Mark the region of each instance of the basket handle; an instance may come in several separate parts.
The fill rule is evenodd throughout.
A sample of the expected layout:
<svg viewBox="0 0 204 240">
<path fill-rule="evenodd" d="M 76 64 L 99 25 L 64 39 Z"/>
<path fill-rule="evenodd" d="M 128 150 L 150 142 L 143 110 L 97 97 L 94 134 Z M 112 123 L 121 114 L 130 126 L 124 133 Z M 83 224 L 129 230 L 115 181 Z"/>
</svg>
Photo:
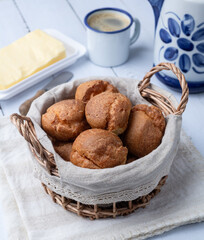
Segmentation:
<svg viewBox="0 0 204 240">
<path fill-rule="evenodd" d="M 42 146 L 37 137 L 36 134 L 34 126 L 30 118 L 25 116 L 22 116 L 16 113 L 14 115 L 13 113 L 10 117 L 11 122 L 16 126 L 19 132 L 30 145 L 30 147 L 32 151 L 35 155 L 39 163 L 43 166 L 50 172 L 55 164 L 54 158 L 53 154 L 48 151 Z"/>
<path fill-rule="evenodd" d="M 164 111 L 166 115 L 169 114 L 173 113 L 175 115 L 181 115 L 184 111 L 186 107 L 188 100 L 189 91 L 187 83 L 184 76 L 179 69 L 175 65 L 171 63 L 166 63 L 164 62 L 159 64 L 154 67 L 145 75 L 143 79 L 139 84 L 139 90 L 142 96 L 150 99 L 153 104 L 158 106 L 161 107 Z M 150 80 L 153 75 L 162 70 L 170 70 L 175 74 L 179 81 L 182 90 L 182 94 L 180 102 L 176 110 L 174 106 L 167 97 L 147 87 L 150 85 Z"/>
</svg>

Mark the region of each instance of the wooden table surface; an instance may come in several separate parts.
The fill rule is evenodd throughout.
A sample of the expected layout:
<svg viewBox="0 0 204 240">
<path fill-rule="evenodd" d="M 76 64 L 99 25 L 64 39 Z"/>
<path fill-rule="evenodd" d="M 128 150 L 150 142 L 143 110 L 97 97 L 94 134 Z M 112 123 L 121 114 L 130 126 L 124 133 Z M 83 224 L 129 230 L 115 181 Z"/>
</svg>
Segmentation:
<svg viewBox="0 0 204 240">
<path fill-rule="evenodd" d="M 147 0 L 113 0 L 111 1 L 105 0 L 36 0 L 0 0 L 0 48 L 5 46 L 17 39 L 23 36 L 29 32 L 39 28 L 41 29 L 52 28 L 57 30 L 76 40 L 86 46 L 86 31 L 83 20 L 86 13 L 96 8 L 105 7 L 118 7 L 126 10 L 139 19 L 141 23 L 141 33 L 138 40 L 130 49 L 130 56 L 127 62 L 121 66 L 108 68 L 103 68 L 95 65 L 85 56 L 78 60 L 74 65 L 70 66 L 67 70 L 71 71 L 74 75 L 73 79 L 95 75 L 108 76 L 128 77 L 138 79 L 142 79 L 145 73 L 151 69 L 153 62 L 154 28 L 154 19 L 153 12 L 150 5 Z M 204 157 L 204 129 L 203 125 L 204 113 L 204 93 L 190 95 L 186 111 L 183 115 L 183 127 L 186 132 L 191 138 L 193 142 Z M 199 223 L 181 227 L 151 239 L 161 239 L 165 240 L 169 239 L 204 240 L 204 223 Z M 0 101 L 0 115 L 9 115 L 18 111 L 19 106 L 23 101 L 32 96 L 54 77 L 52 76 L 29 89 L 28 89 L 8 100 Z M 0 205 L 0 240 L 7 240 L 5 232 L 5 223 L 3 219 L 3 213 Z M 154 76 L 151 82 L 173 93 L 179 101 L 181 94 L 173 91 L 161 83 Z"/>
</svg>

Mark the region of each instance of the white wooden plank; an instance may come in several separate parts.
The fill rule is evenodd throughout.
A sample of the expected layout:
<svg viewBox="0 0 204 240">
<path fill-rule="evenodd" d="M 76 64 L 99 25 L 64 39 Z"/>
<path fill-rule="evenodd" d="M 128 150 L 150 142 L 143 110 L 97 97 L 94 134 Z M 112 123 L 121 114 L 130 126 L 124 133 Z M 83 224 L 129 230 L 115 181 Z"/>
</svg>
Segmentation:
<svg viewBox="0 0 204 240">
<path fill-rule="evenodd" d="M 83 23 L 85 15 L 90 11 L 97 8 L 107 7 L 114 7 L 121 8 L 130 12 L 133 17 L 139 18 L 141 25 L 141 33 L 139 38 L 137 42 L 133 44 L 130 48 L 130 55 L 128 61 L 124 64 L 120 66 L 113 68 L 115 73 L 119 76 L 124 77 L 128 77 L 141 79 L 146 71 L 152 66 L 153 52 L 153 43 L 154 29 L 153 15 L 150 4 L 149 5 L 148 1 L 138 0 L 131 1 L 129 5 L 124 0 L 123 2 L 119 1 L 115 1 L 101 0 L 97 1 L 91 0 L 83 0 L 83 8 L 79 7 L 81 2 L 80 0 L 68 0 Z"/>
<path fill-rule="evenodd" d="M 91 0 L 84 0 L 83 8 L 79 7 L 81 2 L 80 0 L 68 0 L 81 20 L 82 22 L 86 13 L 94 9 L 108 6 L 113 7 L 117 7 L 122 8 L 130 12 L 134 17 L 138 17 L 141 22 L 141 34 L 137 42 L 131 47 L 129 60 L 124 64 L 120 66 L 113 68 L 117 75 L 123 77 L 130 77 L 140 79 L 142 79 L 146 72 L 150 70 L 152 66 L 153 62 L 153 55 L 154 33 L 154 19 L 153 12 L 150 5 L 148 1 L 138 0 L 112 1 L 101 0 L 97 1 Z M 204 129 L 200 120 L 204 115 L 204 111 L 200 111 L 200 109 L 203 109 L 204 101 L 204 97 L 203 93 L 198 95 L 191 95 L 189 101 L 187 108 L 183 116 L 183 126 L 188 135 L 192 136 L 192 140 L 201 153 L 204 155 L 204 150 L 202 144 L 204 141 Z M 153 83 L 172 93 L 176 97 L 178 101 L 180 101 L 181 93 L 176 92 L 160 82 L 157 78 L 153 76 L 151 80 Z"/>
<path fill-rule="evenodd" d="M 47 28 L 54 28 L 58 30 L 83 44 L 87 43 L 86 42 L 86 34 L 85 29 L 71 7 L 68 1 L 64 0 L 43 0 L 45 1 L 38 0 L 33 1 L 25 0 L 16 0 L 18 6 L 23 14 L 25 19 L 31 30 L 38 28 L 44 29 Z M 88 74 L 91 75 L 95 74 L 100 74 L 113 75 L 113 71 L 109 68 L 102 68 L 92 64 L 89 60 L 86 64 L 80 64 L 79 68 L 76 67 L 76 64 L 69 69 L 73 69 L 75 76 L 81 77 Z"/>
<path fill-rule="evenodd" d="M 85 44 L 85 37 L 84 39 L 85 32 L 79 20 L 71 8 L 69 4 L 66 0 L 37 0 L 33 1 L 27 0 L 15 0 L 24 17 L 31 30 L 39 28 L 43 29 L 48 28 L 53 28 L 66 34 L 70 37 L 84 44 Z"/>
<path fill-rule="evenodd" d="M 83 0 L 83 7 L 79 7 L 82 5 L 82 0 L 68 0 L 69 2 L 72 6 L 74 10 L 78 15 L 81 20 L 81 22 L 84 22 L 84 18 L 85 16 L 88 12 L 98 8 L 110 7 L 117 8 L 124 8 L 123 2 L 122 4 L 120 0 L 110 0 L 112 1 L 106 0 L 96 0 L 98 1 L 92 0 Z"/>
<path fill-rule="evenodd" d="M 85 30 L 81 23 L 75 14 L 70 6 L 68 1 L 64 0 L 43 0 L 45 1 L 38 0 L 34 1 L 24 0 L 18 0 L 16 1 L 24 16 L 31 30 L 38 28 L 44 29 L 47 28 L 54 28 L 60 31 L 78 41 L 84 45 L 86 41 L 85 36 L 86 35 Z M 85 68 L 84 72 L 87 73 L 92 74 L 92 70 L 94 74 L 100 74 L 100 72 L 106 72 L 106 74 L 113 75 L 112 71 L 108 68 L 102 68 L 94 65 L 89 61 L 86 66 L 80 65 L 80 69 L 79 72 L 82 72 L 82 68 Z M 74 69 L 78 70 L 74 65 Z M 91 68 L 87 71 L 88 67 Z M 78 75 L 80 75 L 79 73 L 75 73 Z"/>
<path fill-rule="evenodd" d="M 154 19 L 152 10 L 150 5 L 148 1 L 140 0 L 137 0 L 133 1 L 120 1 L 124 4 L 124 8 L 129 12 L 130 12 L 133 17 L 137 17 L 140 21 L 141 25 L 141 29 L 140 36 L 138 40 L 134 45 L 130 47 L 130 55 L 129 60 L 120 71 L 120 72 L 121 77 L 126 75 L 130 77 L 134 77 L 138 79 L 142 79 L 145 73 L 152 67 L 153 55 L 154 33 L 154 23 L 153 19 Z M 117 71 L 117 69 L 114 70 Z"/>
<path fill-rule="evenodd" d="M 11 0 L 1 0 L 0 3 L 0 48 L 5 46 L 9 44 L 19 38 L 25 35 L 28 31 L 28 30 L 20 14 L 13 1 Z M 11 104 L 5 104 L 5 103 L 1 101 L 0 106 L 0 116 L 3 115 L 8 115 L 7 109 L 8 111 L 17 102 L 15 102 Z"/>
<path fill-rule="evenodd" d="M 142 23 L 142 30 L 140 38 L 137 43 L 133 46 L 129 61 L 124 65 L 114 69 L 118 75 L 123 76 L 136 77 L 141 78 L 143 75 L 151 66 L 153 51 L 152 52 L 153 40 L 153 28 L 150 26 L 153 25 L 153 15 L 147 1 L 131 0 L 126 0 L 121 3 L 114 1 L 82 1 L 72 0 L 71 3 L 75 11 L 83 18 L 87 11 L 87 4 L 90 8 L 109 6 L 113 6 L 117 7 L 124 6 L 132 15 L 140 18 Z M 63 18 L 67 12 L 64 1 L 26 1 L 22 0 L 17 2 L 25 18 L 25 20 L 29 22 L 28 26 L 32 29 L 46 27 L 53 27 L 65 33 L 79 41 L 85 44 L 85 33 L 80 27 L 71 11 L 68 13 L 72 15 L 67 23 L 67 17 Z M 0 0 L 0 47 L 6 45 L 17 38 L 25 34 L 27 30 L 26 25 L 22 25 L 22 19 L 10 0 Z M 201 120 L 204 116 L 203 106 L 204 104 L 204 94 L 197 94 L 195 95 L 191 95 L 186 112 L 185 111 L 183 126 L 193 138 L 192 140 L 204 156 L 203 142 L 204 138 L 204 131 Z M 188 239 L 196 238 L 195 236 L 197 233 L 197 238 L 202 239 L 203 234 L 203 225 L 198 224 L 194 225 L 186 226 L 154 238 L 155 239 L 169 239 L 186 238 L 185 231 L 188 230 Z M 112 73 L 109 69 L 110 74 L 103 68 L 99 68 L 87 61 L 83 58 L 70 68 L 74 72 L 75 78 L 97 74 L 102 75 L 112 75 Z M 5 110 L 7 114 L 11 113 L 12 109 L 17 109 L 22 100 L 31 96 L 34 92 L 45 84 L 47 80 L 29 90 L 8 101 L 4 102 L 5 106 Z M 6 239 L 2 234 L 3 229 L 0 223 L 1 239 Z M 166 88 L 166 87 L 153 78 L 153 82 Z M 53 19 L 50 20 L 50 15 L 53 15 Z M 176 93 L 174 94 L 178 97 L 181 95 Z M 79 10 L 82 11 L 83 14 L 79 14 Z M 32 15 L 32 7 L 34 12 Z M 196 226 L 200 226 L 199 230 Z M 28 8 L 28 13 L 26 13 L 27 9 Z M 192 232 L 196 229 L 195 233 Z M 64 7 L 66 9 L 60 9 Z"/>
<path fill-rule="evenodd" d="M 126 6 L 129 11 L 134 15 L 134 11 L 137 17 L 141 20 L 142 24 L 141 41 L 141 47 L 143 43 L 143 39 L 145 41 L 143 46 L 149 46 L 149 52 L 150 51 L 149 55 L 143 51 L 141 53 L 141 63 L 144 64 L 147 72 L 153 61 L 153 53 L 154 31 L 154 18 L 152 9 L 148 1 L 136 0 L 121 0 Z M 192 141 L 204 157 L 204 150 L 203 146 L 204 138 L 204 130 L 202 122 L 200 119 L 203 119 L 204 115 L 204 94 L 197 94 L 193 95 L 190 95 L 188 104 L 186 109 L 183 115 L 183 127 L 187 134 L 192 137 Z M 151 82 L 172 93 L 176 97 L 178 101 L 180 101 L 181 93 L 176 92 L 168 87 L 162 83 L 155 77 L 153 77 Z M 129 64 L 128 68 L 130 67 L 132 72 L 132 68 Z M 146 38 L 149 42 L 149 45 L 146 41 Z M 146 58 L 146 63 L 144 62 Z M 138 43 L 139 45 L 139 40 Z"/>
<path fill-rule="evenodd" d="M 47 28 L 54 28 L 60 31 L 78 41 L 85 44 L 85 30 L 83 26 L 80 21 L 75 14 L 69 4 L 66 0 L 46 0 L 42 1 L 38 0 L 33 1 L 25 0 L 17 0 L 16 3 L 26 23 L 31 30 L 31 31 L 38 28 L 44 29 Z M 102 68 L 91 63 L 89 60 L 87 62 L 87 57 L 84 57 L 68 68 L 68 70 L 72 71 L 74 75 L 73 79 L 80 78 L 93 75 L 107 75 L 112 76 L 114 75 L 113 71 L 109 68 Z M 2 107 L 5 115 L 9 115 L 14 112 L 18 112 L 18 109 L 21 103 L 35 94 L 36 91 L 44 86 L 49 80 L 46 80 L 40 83 L 10 99 L 1 102 Z"/>
<path fill-rule="evenodd" d="M 4 116 L 1 106 L 0 104 L 0 117 Z"/>
<path fill-rule="evenodd" d="M 21 17 L 12 0 L 1 0 L 0 3 L 0 48 L 5 46 L 9 44 L 19 38 L 26 34 L 28 31 Z"/>
<path fill-rule="evenodd" d="M 127 77 L 139 79 L 142 79 L 144 75 L 147 71 L 151 69 L 153 61 L 153 55 L 154 33 L 154 19 L 153 12 L 150 5 L 148 1 L 138 0 L 116 1 L 101 0 L 97 1 L 91 0 L 83 0 L 83 8 L 79 7 L 81 2 L 80 0 L 68 0 L 83 23 L 84 16 L 90 11 L 97 8 L 108 7 L 106 6 L 121 8 L 126 10 L 131 13 L 132 17 L 137 17 L 141 23 L 141 31 L 140 36 L 137 42 L 133 44 L 130 48 L 130 55 L 128 61 L 124 64 L 120 66 L 113 68 L 114 72 L 121 77 Z M 153 82 L 156 80 L 153 78 Z"/>
</svg>

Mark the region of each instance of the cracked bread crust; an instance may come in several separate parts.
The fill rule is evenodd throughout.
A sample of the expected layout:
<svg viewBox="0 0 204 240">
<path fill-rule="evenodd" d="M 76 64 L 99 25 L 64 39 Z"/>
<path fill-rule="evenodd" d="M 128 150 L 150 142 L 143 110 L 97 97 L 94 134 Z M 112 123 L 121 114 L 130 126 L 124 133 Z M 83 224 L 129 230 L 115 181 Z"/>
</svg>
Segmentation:
<svg viewBox="0 0 204 240">
<path fill-rule="evenodd" d="M 75 99 L 78 99 L 86 103 L 93 97 L 103 92 L 118 92 L 118 90 L 112 85 L 109 82 L 100 80 L 93 80 L 91 81 L 90 81 L 80 84 L 77 88 L 75 95 Z"/>
<path fill-rule="evenodd" d="M 126 147 L 124 147 L 122 142 L 118 136 L 111 132 L 105 130 L 99 129 L 90 129 L 81 133 L 76 139 L 73 144 L 72 151 L 70 157 L 71 162 L 75 165 L 80 167 L 93 169 L 97 169 L 110 168 L 120 165 L 125 164 L 127 159 L 127 155 L 128 151 Z"/>
<path fill-rule="evenodd" d="M 81 132 L 89 128 L 89 126 L 85 118 L 85 109 L 84 104 L 81 100 L 67 99 L 69 100 L 64 100 L 56 103 L 51 106 L 47 109 L 46 113 L 42 115 L 42 117 L 41 121 L 42 127 L 47 134 L 56 139 L 60 141 L 67 141 L 75 139 Z"/>
<path fill-rule="evenodd" d="M 159 146 L 161 142 L 164 132 L 166 124 L 164 116 L 160 110 L 153 106 L 150 107 L 146 105 L 140 104 L 142 105 L 137 105 L 133 107 L 130 115 L 129 124 L 125 134 L 124 140 L 125 144 L 128 148 L 129 152 L 138 157 L 138 158 L 143 157 L 151 152 Z"/>
<path fill-rule="evenodd" d="M 135 106 L 132 109 L 132 111 L 143 111 L 148 117 L 152 119 L 154 125 L 160 129 L 162 133 L 163 132 L 164 132 L 166 124 L 165 119 L 163 115 L 161 110 L 158 108 L 154 106 L 150 106 L 143 104 L 139 104 Z"/>
<path fill-rule="evenodd" d="M 109 131 L 111 131 L 118 135 L 122 133 L 126 130 L 131 109 L 131 103 L 129 99 L 125 96 L 119 93 L 116 93 L 104 92 L 92 98 L 87 104 L 85 108 L 85 113 L 87 121 L 90 125 L 92 128 L 96 128 L 105 129 Z"/>
</svg>

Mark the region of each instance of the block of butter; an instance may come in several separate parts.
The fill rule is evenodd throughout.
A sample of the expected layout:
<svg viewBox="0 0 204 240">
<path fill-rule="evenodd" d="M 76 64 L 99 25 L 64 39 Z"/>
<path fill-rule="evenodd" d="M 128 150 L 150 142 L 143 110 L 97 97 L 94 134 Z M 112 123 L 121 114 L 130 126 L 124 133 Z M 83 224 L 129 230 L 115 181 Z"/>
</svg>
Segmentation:
<svg viewBox="0 0 204 240">
<path fill-rule="evenodd" d="M 29 33 L 23 37 L 17 40 L 11 44 L 1 49 L 0 50 L 0 90 L 4 90 L 10 87 L 28 77 L 50 65 L 66 57 L 66 51 L 64 46 L 62 42 L 52 37 L 46 33 L 40 30 L 36 30 Z"/>
</svg>

